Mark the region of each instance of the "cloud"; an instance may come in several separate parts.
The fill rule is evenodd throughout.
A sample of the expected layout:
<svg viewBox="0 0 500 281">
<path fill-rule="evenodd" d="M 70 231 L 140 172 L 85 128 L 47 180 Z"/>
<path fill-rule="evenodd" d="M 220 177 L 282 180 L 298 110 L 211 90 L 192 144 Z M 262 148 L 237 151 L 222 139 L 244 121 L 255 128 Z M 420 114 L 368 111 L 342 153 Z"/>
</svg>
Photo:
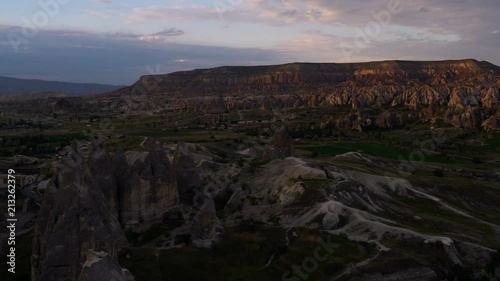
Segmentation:
<svg viewBox="0 0 500 281">
<path fill-rule="evenodd" d="M 223 20 L 225 24 L 238 23 L 245 23 L 278 26 L 297 24 L 312 24 L 326 28 L 337 24 L 354 27 L 359 26 L 363 27 L 374 20 L 373 13 L 384 11 L 388 10 L 389 1 L 369 0 L 363 2 L 347 0 L 254 0 L 236 1 L 214 0 L 213 5 L 148 6 L 135 8 L 125 16 L 130 23 L 143 22 L 175 23 L 180 22 L 201 22 L 208 21 L 217 22 Z M 463 0 L 457 6 L 455 0 L 444 0 L 440 1 L 426 0 L 417 0 L 405 1 L 401 0 L 403 10 L 401 14 L 391 15 L 391 25 L 396 25 L 402 27 L 409 27 L 415 30 L 427 29 L 433 26 L 440 28 L 450 34 L 458 34 L 461 39 L 460 33 L 470 32 L 471 34 L 486 27 L 490 27 L 495 25 L 500 4 L 496 1 L 482 0 L 473 1 Z M 467 19 L 467 25 L 463 24 L 464 19 Z"/>
<path fill-rule="evenodd" d="M 135 33 L 129 32 L 116 32 L 114 33 L 108 33 L 103 35 L 108 38 L 123 39 L 136 39 L 142 36 Z"/>
<path fill-rule="evenodd" d="M 112 2 L 111 0 L 87 0 L 90 2 L 94 2 L 99 3 L 108 4 Z"/>
<path fill-rule="evenodd" d="M 156 33 L 150 34 L 153 36 L 176 36 L 183 35 L 185 32 L 181 30 L 174 28 L 168 28 Z"/>
<path fill-rule="evenodd" d="M 146 35 L 148 36 L 140 36 L 139 35 L 138 40 L 143 41 L 160 41 L 164 40 L 164 38 L 160 36 Z"/>
<path fill-rule="evenodd" d="M 83 11 L 92 16 L 98 17 L 104 19 L 110 19 L 111 17 L 111 15 L 106 12 L 94 10 L 85 9 L 87 10 L 83 10 Z"/>
<path fill-rule="evenodd" d="M 182 34 L 186 33 L 182 30 L 175 28 L 166 28 L 160 31 L 150 34 L 139 34 L 131 32 L 124 32 L 108 33 L 103 36 L 108 38 L 121 39 L 133 39 L 141 41 L 165 41 L 167 37 L 184 35 Z"/>
<path fill-rule="evenodd" d="M 166 6 L 151 6 L 134 8 L 131 13 L 126 15 L 130 22 L 154 21 L 167 22 L 189 21 L 196 20 L 205 20 L 218 21 L 222 19 L 228 22 L 254 22 L 273 24 L 305 22 L 330 23 L 336 20 L 338 15 L 337 11 L 332 8 L 332 3 L 327 1 L 311 0 L 311 1 L 287 0 L 273 0 L 269 1 L 261 0 L 249 0 L 233 3 L 230 1 L 216 0 L 210 5 L 201 5 L 179 6 L 172 7 Z"/>
<path fill-rule="evenodd" d="M 187 7 L 181 6 L 174 7 L 158 6 L 149 6 L 145 7 L 133 8 L 131 13 L 127 14 L 126 15 L 130 22 L 158 21 L 161 22 L 175 22 L 182 21 L 210 19 L 211 16 L 217 18 L 217 15 L 215 11 L 212 7 L 204 6 L 191 6 Z"/>
</svg>

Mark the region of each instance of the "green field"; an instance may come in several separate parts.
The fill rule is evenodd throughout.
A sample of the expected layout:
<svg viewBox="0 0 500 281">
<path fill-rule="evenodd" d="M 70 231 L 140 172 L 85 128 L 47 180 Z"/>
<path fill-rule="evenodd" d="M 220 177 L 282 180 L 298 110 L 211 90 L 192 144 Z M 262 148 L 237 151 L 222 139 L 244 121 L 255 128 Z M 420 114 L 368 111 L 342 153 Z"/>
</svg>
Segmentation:
<svg viewBox="0 0 500 281">
<path fill-rule="evenodd" d="M 298 238 L 291 238 L 290 244 L 286 246 L 285 230 L 281 228 L 272 228 L 255 225 L 248 225 L 232 229 L 228 229 L 221 242 L 210 249 L 198 248 L 190 246 L 179 249 L 161 250 L 158 259 L 153 255 L 151 250 L 139 249 L 132 249 L 131 258 L 122 260 L 121 264 L 135 274 L 137 281 L 146 280 L 170 280 L 174 281 L 197 280 L 217 281 L 232 280 L 260 280 L 265 281 L 280 280 L 283 274 L 294 265 L 301 266 L 305 258 L 314 257 L 314 250 L 321 245 L 320 241 L 331 241 L 333 250 L 326 260 L 318 262 L 317 269 L 310 273 L 310 280 L 327 280 L 338 273 L 349 263 L 363 260 L 376 254 L 374 246 L 364 243 L 353 242 L 345 238 L 337 236 L 328 236 L 317 231 L 302 229 L 295 230 L 298 235 Z"/>
</svg>

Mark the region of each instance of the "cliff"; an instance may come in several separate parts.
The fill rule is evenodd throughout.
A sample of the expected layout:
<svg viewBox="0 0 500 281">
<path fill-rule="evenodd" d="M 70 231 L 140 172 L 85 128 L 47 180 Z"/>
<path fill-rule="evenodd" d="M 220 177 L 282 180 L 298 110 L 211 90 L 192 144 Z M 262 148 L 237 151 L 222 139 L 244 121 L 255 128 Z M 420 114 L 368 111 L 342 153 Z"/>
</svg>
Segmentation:
<svg viewBox="0 0 500 281">
<path fill-rule="evenodd" d="M 162 75 L 150 75 L 141 77 L 134 85 L 109 93 L 116 96 L 125 95 L 135 96 L 161 93 L 162 94 L 192 96 L 211 94 L 229 93 L 233 94 L 246 92 L 254 94 L 273 93 L 286 93 L 292 91 L 307 90 L 329 86 L 355 86 L 359 87 L 390 86 L 443 85 L 457 84 L 498 83 L 500 79 L 500 68 L 487 62 L 470 59 L 465 60 L 432 61 L 424 62 L 402 61 L 390 61 L 346 64 L 328 63 L 293 63 L 281 65 L 257 66 L 225 66 L 209 69 L 199 69 L 191 71 L 183 71 Z"/>
</svg>

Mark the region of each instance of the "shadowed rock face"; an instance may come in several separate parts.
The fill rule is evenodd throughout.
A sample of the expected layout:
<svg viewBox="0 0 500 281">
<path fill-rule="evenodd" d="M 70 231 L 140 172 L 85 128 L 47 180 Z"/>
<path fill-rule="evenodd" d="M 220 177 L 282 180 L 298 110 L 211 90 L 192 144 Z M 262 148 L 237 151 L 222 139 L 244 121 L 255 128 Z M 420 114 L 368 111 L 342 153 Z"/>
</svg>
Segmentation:
<svg viewBox="0 0 500 281">
<path fill-rule="evenodd" d="M 202 192 L 199 173 L 198 173 L 194 159 L 188 149 L 186 145 L 183 141 L 180 141 L 177 146 L 173 160 L 173 165 L 172 163 L 173 170 L 178 186 L 179 193 L 181 202 L 188 204 L 193 204 L 193 200 L 196 194 Z"/>
<path fill-rule="evenodd" d="M 484 119 L 484 113 L 477 108 L 474 108 L 470 106 L 465 107 L 467 108 L 458 108 L 448 109 L 445 113 L 444 121 L 448 124 L 452 125 L 457 128 L 478 129 L 481 125 L 482 122 L 480 121 Z"/>
<path fill-rule="evenodd" d="M 91 249 L 106 253 L 116 258 L 118 252 L 126 243 L 125 235 L 117 219 L 110 211 L 109 202 L 88 168 L 79 149 L 80 144 L 76 142 L 72 144 L 71 157 L 59 165 L 56 177 L 52 179 L 46 192 L 44 201 L 41 207 L 35 229 L 34 242 L 32 258 L 32 280 L 77 280 L 87 253 Z"/>
<path fill-rule="evenodd" d="M 54 105 L 54 113 L 59 114 L 61 114 L 68 113 L 72 111 L 74 106 L 70 102 L 65 99 L 59 99 Z"/>
<path fill-rule="evenodd" d="M 400 113 L 395 113 L 387 111 L 378 116 L 378 117 L 375 122 L 375 123 L 379 128 L 383 128 L 387 129 L 401 127 L 404 123 L 404 119 L 402 114 Z"/>
<path fill-rule="evenodd" d="M 125 227 L 140 224 L 151 222 L 160 221 L 165 213 L 170 208 L 177 205 L 179 200 L 179 195 L 176 183 L 168 157 L 162 148 L 160 144 L 153 142 L 148 144 L 150 151 L 146 156 L 139 153 L 131 152 L 126 155 L 122 152 L 117 152 L 114 157 L 115 175 L 117 179 L 117 187 L 120 207 L 119 208 L 120 221 Z"/>
<path fill-rule="evenodd" d="M 32 260 L 32 280 L 77 280 L 89 251 L 102 252 L 111 259 L 115 259 L 119 250 L 127 243 L 120 222 L 125 226 L 138 224 L 146 228 L 150 222 L 162 220 L 165 213 L 172 207 L 178 205 L 178 196 L 177 187 L 168 158 L 160 144 L 153 142 L 148 143 L 150 152 L 146 154 L 117 152 L 113 158 L 100 142 L 96 143 L 86 162 L 79 148 L 81 144 L 74 142 L 69 152 L 69 158 L 60 163 L 56 175 L 49 183 L 35 229 L 35 236 Z M 106 266 L 117 267 L 104 258 L 97 268 L 93 266 L 87 268 L 81 280 L 98 280 L 92 277 L 97 272 L 105 270 Z"/>
<path fill-rule="evenodd" d="M 118 217 L 118 203 L 117 186 L 114 173 L 113 160 L 111 156 L 105 148 L 102 140 L 101 140 L 95 144 L 92 151 L 89 156 L 87 161 L 87 165 L 92 176 L 95 187 L 99 188 L 109 203 L 109 211 L 116 217 Z"/>
<path fill-rule="evenodd" d="M 191 234 L 194 239 L 213 239 L 216 234 L 217 228 L 220 224 L 219 220 L 216 215 L 216 210 L 215 205 L 213 200 L 211 196 L 206 196 L 203 204 L 193 220 L 191 227 Z"/>
</svg>

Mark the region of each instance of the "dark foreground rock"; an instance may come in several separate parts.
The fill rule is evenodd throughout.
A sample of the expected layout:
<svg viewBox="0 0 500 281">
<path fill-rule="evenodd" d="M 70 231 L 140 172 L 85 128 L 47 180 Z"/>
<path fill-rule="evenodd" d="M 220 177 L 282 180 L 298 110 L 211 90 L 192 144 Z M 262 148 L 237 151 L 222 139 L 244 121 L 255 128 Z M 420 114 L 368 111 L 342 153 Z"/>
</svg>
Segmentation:
<svg viewBox="0 0 500 281">
<path fill-rule="evenodd" d="M 34 235 L 32 259 L 32 281 L 59 280 L 78 280 L 84 262 L 88 251 L 92 250 L 108 254 L 115 259 L 120 249 L 126 245 L 126 239 L 123 231 L 116 217 L 112 214 L 109 202 L 95 181 L 79 149 L 80 144 L 76 142 L 71 146 L 70 157 L 58 166 L 56 176 L 51 181 L 45 195 L 34 231 Z"/>
<path fill-rule="evenodd" d="M 110 280 L 119 281 L 133 281 L 135 280 L 131 273 L 127 269 L 122 269 L 113 257 L 103 252 L 97 252 L 90 250 L 87 255 L 87 259 L 83 266 L 82 271 L 77 281 L 94 281 L 101 280 L 106 281 Z"/>
<path fill-rule="evenodd" d="M 177 146 L 175 154 L 173 160 L 173 170 L 178 186 L 179 193 L 181 202 L 188 204 L 193 204 L 193 200 L 195 199 L 195 195 L 202 192 L 199 173 L 198 173 L 194 159 L 185 143 L 182 141 L 180 141 Z"/>
<path fill-rule="evenodd" d="M 150 150 L 149 153 L 129 152 L 126 154 L 122 152 L 115 153 L 113 164 L 115 168 L 115 173 L 119 197 L 120 221 L 125 228 L 141 225 L 146 226 L 162 220 L 164 215 L 169 209 L 178 205 L 179 197 L 177 186 L 168 157 L 159 143 L 152 142 L 148 144 Z"/>
</svg>

